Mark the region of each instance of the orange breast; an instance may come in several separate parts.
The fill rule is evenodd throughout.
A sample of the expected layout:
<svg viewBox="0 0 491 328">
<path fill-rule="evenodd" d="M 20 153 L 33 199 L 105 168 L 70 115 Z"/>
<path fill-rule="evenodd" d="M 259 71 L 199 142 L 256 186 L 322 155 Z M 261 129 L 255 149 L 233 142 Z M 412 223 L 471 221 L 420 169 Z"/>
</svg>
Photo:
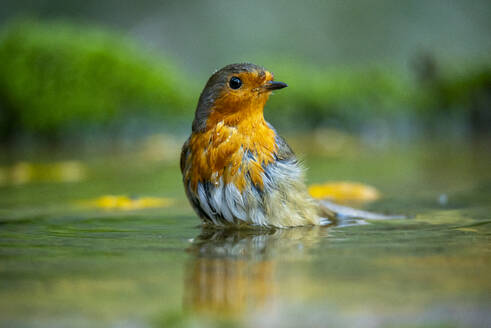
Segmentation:
<svg viewBox="0 0 491 328">
<path fill-rule="evenodd" d="M 186 173 L 186 180 L 191 182 L 191 187 L 196 190 L 198 182 L 209 182 L 218 185 L 221 177 L 224 183 L 233 183 L 241 192 L 247 183 L 245 177 L 249 174 L 251 180 L 259 188 L 263 187 L 262 173 L 264 172 L 263 166 L 273 162 L 276 150 L 275 133 L 265 122 L 262 115 L 251 115 L 237 119 L 231 122 L 226 119 L 215 122 L 219 117 L 210 116 L 208 120 L 209 124 L 206 130 L 192 135 L 190 141 L 190 147 L 191 155 L 187 160 L 191 161 L 190 168 Z M 254 159 L 244 160 L 248 155 L 248 151 Z"/>
</svg>

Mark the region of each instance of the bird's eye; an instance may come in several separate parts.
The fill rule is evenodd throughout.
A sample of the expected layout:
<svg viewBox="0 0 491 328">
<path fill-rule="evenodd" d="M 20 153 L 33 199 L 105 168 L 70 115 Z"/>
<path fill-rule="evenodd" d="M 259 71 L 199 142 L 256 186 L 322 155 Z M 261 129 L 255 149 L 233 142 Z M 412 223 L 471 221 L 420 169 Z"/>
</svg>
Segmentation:
<svg viewBox="0 0 491 328">
<path fill-rule="evenodd" d="M 241 79 L 235 76 L 234 76 L 230 79 L 229 84 L 230 88 L 235 89 L 237 89 L 241 87 L 242 83 Z"/>
</svg>

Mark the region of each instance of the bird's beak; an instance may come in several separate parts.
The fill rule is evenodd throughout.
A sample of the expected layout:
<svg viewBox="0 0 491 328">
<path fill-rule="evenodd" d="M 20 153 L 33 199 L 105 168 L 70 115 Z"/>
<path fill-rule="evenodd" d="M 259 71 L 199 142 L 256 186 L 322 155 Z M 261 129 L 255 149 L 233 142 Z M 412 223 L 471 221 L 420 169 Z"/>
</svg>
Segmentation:
<svg viewBox="0 0 491 328">
<path fill-rule="evenodd" d="M 283 82 L 273 81 L 269 81 L 263 86 L 265 90 L 271 91 L 276 90 L 284 88 L 288 86 L 287 84 Z"/>
</svg>

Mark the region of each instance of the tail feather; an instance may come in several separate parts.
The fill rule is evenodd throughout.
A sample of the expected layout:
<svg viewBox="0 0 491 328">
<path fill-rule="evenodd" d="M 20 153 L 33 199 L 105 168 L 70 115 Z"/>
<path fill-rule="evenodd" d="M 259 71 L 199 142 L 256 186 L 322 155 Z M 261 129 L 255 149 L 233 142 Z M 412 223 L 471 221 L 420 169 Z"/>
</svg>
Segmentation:
<svg viewBox="0 0 491 328">
<path fill-rule="evenodd" d="M 325 220 L 337 222 L 336 223 L 337 226 L 343 226 L 356 225 L 367 224 L 366 220 L 380 220 L 403 219 L 408 218 L 403 215 L 387 215 L 376 213 L 366 211 L 352 208 L 347 206 L 340 205 L 326 200 L 320 200 L 319 203 L 324 215 L 331 219 L 327 219 Z"/>
</svg>

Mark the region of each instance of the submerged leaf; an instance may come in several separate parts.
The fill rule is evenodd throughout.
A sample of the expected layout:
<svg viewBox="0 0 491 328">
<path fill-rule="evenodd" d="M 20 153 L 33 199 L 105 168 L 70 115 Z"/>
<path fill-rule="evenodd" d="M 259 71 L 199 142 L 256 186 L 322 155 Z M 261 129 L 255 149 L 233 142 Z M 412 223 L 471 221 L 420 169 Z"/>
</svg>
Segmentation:
<svg viewBox="0 0 491 328">
<path fill-rule="evenodd" d="M 37 164 L 39 163 L 19 162 L 9 167 L 0 167 L 0 185 L 20 185 L 35 182 L 75 182 L 83 180 L 86 176 L 87 167 L 79 161 L 62 161 L 58 162 Z"/>
<path fill-rule="evenodd" d="M 453 229 L 456 230 L 466 232 L 478 232 L 478 230 L 474 228 L 457 228 Z"/>
</svg>

